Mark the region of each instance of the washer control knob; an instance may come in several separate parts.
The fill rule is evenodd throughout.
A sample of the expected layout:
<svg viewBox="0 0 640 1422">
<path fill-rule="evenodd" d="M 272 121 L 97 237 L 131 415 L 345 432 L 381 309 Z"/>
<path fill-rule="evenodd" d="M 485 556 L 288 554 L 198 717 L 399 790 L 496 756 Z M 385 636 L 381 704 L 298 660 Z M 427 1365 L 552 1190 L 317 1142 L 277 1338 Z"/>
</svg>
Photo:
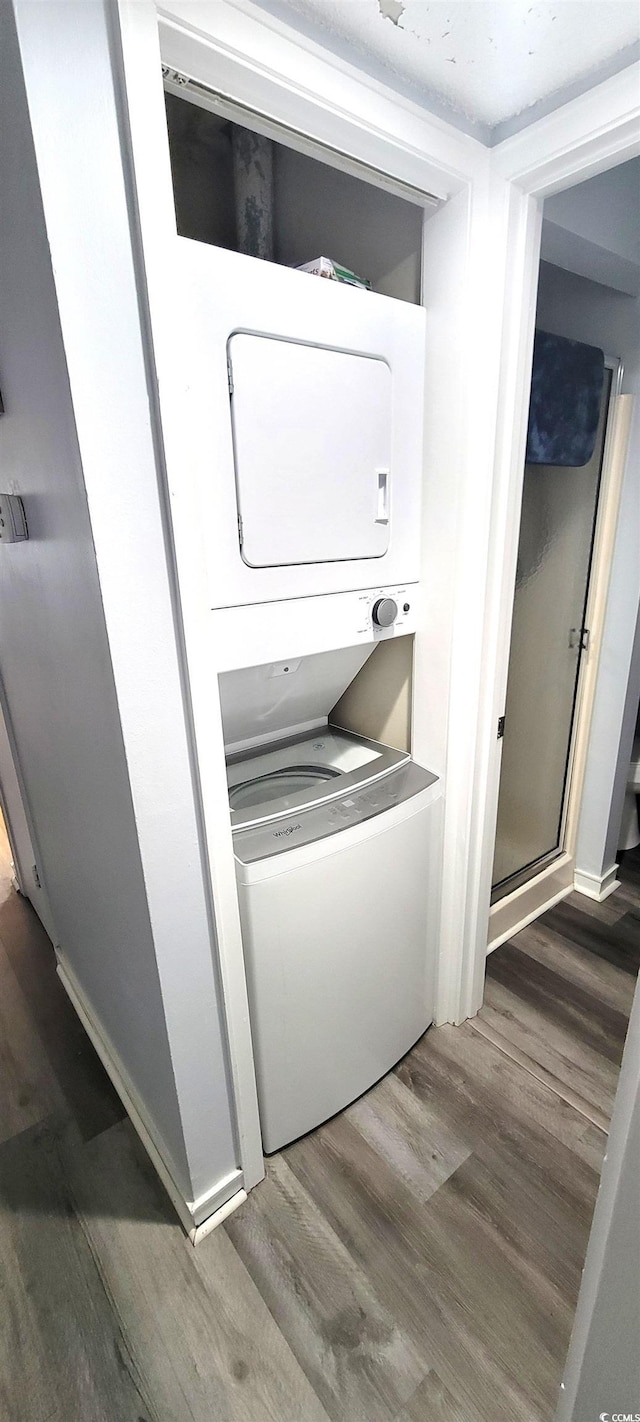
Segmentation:
<svg viewBox="0 0 640 1422">
<path fill-rule="evenodd" d="M 384 628 L 390 627 L 394 623 L 398 613 L 398 607 L 394 599 L 386 597 L 377 600 L 373 606 L 372 611 L 372 620 L 375 625 Z"/>
</svg>

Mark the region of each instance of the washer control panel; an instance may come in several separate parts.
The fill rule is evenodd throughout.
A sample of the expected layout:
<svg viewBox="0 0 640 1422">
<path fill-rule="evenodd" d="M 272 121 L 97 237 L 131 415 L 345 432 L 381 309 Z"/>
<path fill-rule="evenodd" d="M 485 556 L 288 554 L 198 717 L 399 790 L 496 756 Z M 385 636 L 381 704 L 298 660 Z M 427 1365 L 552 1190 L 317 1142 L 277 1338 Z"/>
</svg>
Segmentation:
<svg viewBox="0 0 640 1422">
<path fill-rule="evenodd" d="M 419 583 L 356 589 L 350 592 L 214 610 L 211 615 L 212 655 L 218 671 L 276 663 L 291 667 L 293 662 L 315 653 L 400 637 L 417 632 L 421 591 Z"/>
<path fill-rule="evenodd" d="M 364 615 L 362 631 L 374 636 L 376 640 L 401 635 L 415 630 L 415 604 L 418 590 L 416 585 L 398 588 L 384 587 L 353 595 L 358 599 L 360 608 Z"/>
</svg>

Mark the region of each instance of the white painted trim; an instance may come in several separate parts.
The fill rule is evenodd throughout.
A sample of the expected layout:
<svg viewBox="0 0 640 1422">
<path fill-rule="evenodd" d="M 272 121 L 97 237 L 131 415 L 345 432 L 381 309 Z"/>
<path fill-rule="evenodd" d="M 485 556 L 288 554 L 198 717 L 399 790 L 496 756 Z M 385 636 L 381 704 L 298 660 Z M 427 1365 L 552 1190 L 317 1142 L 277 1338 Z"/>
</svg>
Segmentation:
<svg viewBox="0 0 640 1422">
<path fill-rule="evenodd" d="M 466 135 L 380 83 L 252 5 L 226 0 L 163 0 L 157 5 L 163 63 L 279 123 L 287 126 L 334 151 L 351 157 L 444 200 L 487 164 L 489 150 L 475 138 Z"/>
<path fill-rule="evenodd" d="M 577 709 L 569 761 L 569 785 L 561 841 L 568 852 L 575 856 L 592 718 L 596 692 L 611 573 L 634 401 L 633 395 L 612 394 L 609 405 L 609 414 L 602 460 L 601 488 L 599 496 L 585 622 L 590 632 L 589 647 L 581 659 L 576 705 Z M 612 390 L 615 389 L 616 373 L 614 368 Z"/>
<path fill-rule="evenodd" d="M 616 877 L 619 864 L 615 864 L 601 876 L 595 875 L 576 869 L 574 873 L 574 887 L 576 891 L 599 902 L 605 901 L 620 885 L 620 881 Z"/>
<path fill-rule="evenodd" d="M 195 1244 L 198 1234 L 212 1217 L 217 1222 L 231 1211 L 226 1207 L 239 1193 L 245 1198 L 241 1170 L 232 1172 L 196 1201 L 187 1201 L 177 1185 L 165 1158 L 166 1151 L 156 1132 L 116 1050 L 96 1018 L 91 1006 L 72 969 L 60 952 L 56 949 L 57 973 L 145 1149 L 168 1194 L 185 1230 Z"/>
<path fill-rule="evenodd" d="M 245 126 L 266 137 L 358 179 L 370 182 L 429 212 L 437 209 L 440 201 L 422 190 L 385 172 L 317 141 L 308 135 L 267 117 L 256 110 L 233 100 L 212 87 L 213 77 L 207 85 L 163 64 L 164 87 L 167 92 L 187 100 L 192 104 L 241 126 Z"/>
<path fill-rule="evenodd" d="M 541 222 L 541 212 L 536 202 L 508 185 L 492 181 L 489 237 L 500 278 L 494 297 L 499 340 L 495 353 L 497 371 L 494 404 L 494 451 L 490 522 L 484 540 L 482 579 L 460 576 L 458 635 L 453 638 L 459 661 L 465 661 L 471 641 L 464 618 L 477 601 L 481 603 L 476 669 L 472 684 L 473 697 L 460 695 L 453 712 L 476 728 L 473 757 L 465 799 L 462 785 L 457 794 L 468 818 L 469 868 L 458 934 L 450 949 L 458 957 L 460 989 L 458 1002 L 451 1004 L 449 1020 L 458 1021 L 475 1015 L 482 1003 L 502 743 L 497 737 L 498 718 L 504 713 L 513 592 L 516 564 L 531 370 Z M 475 521 L 476 536 L 480 536 L 482 521 Z M 456 852 L 452 840 L 444 854 Z"/>
<path fill-rule="evenodd" d="M 186 445 L 189 421 L 178 409 L 176 420 L 164 419 L 158 437 L 171 515 L 171 531 L 179 573 L 179 588 L 203 820 L 201 829 L 208 871 L 213 931 L 211 949 L 219 968 L 240 1161 L 247 1191 L 264 1177 L 264 1166 L 226 784 L 223 732 L 216 666 L 212 660 L 209 604 L 202 528 L 193 521 L 193 504 L 184 486 L 190 468 Z M 138 272 L 141 307 L 150 302 L 145 317 L 154 376 L 159 388 L 175 391 L 177 407 L 182 387 L 179 344 L 175 336 L 175 319 L 181 303 L 175 261 L 176 225 L 164 104 L 156 8 L 152 0 L 120 0 L 114 22 L 119 20 L 125 118 L 129 128 L 132 200 L 139 226 L 135 237 L 141 256 Z M 159 409 L 154 412 L 160 427 Z"/>
<path fill-rule="evenodd" d="M 562 854 L 535 877 L 492 906 L 490 910 L 487 955 L 564 898 L 574 889 L 573 859 L 569 854 Z"/>
<path fill-rule="evenodd" d="M 211 1215 L 200 1225 L 191 1231 L 189 1236 L 194 1247 L 201 1243 L 203 1239 L 226 1220 L 241 1205 L 247 1201 L 247 1192 L 243 1188 Z"/>
<path fill-rule="evenodd" d="M 541 198 L 566 189 L 637 155 L 640 151 L 640 61 L 635 63 L 499 144 L 492 151 L 492 170 L 509 181 L 517 183 L 521 190 Z"/>
<path fill-rule="evenodd" d="M 556 893 L 540 907 L 538 906 L 523 917 L 517 920 L 513 926 L 503 932 L 497 937 L 491 939 L 487 946 L 487 956 L 530 924 L 539 918 L 544 913 L 566 898 L 572 891 L 573 886 L 569 885 Z"/>
</svg>

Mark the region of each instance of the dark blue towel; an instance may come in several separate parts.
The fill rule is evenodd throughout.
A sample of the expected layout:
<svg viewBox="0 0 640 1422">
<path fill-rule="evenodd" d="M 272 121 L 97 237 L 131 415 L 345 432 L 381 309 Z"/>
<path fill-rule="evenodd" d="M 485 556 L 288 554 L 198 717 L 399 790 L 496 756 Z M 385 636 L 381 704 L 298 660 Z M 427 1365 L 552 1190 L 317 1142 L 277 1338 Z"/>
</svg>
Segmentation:
<svg viewBox="0 0 640 1422">
<path fill-rule="evenodd" d="M 575 467 L 585 466 L 592 457 L 598 425 L 604 378 L 604 356 L 602 350 L 579 342 L 538 330 L 535 335 L 526 459 L 528 463 Z"/>
</svg>

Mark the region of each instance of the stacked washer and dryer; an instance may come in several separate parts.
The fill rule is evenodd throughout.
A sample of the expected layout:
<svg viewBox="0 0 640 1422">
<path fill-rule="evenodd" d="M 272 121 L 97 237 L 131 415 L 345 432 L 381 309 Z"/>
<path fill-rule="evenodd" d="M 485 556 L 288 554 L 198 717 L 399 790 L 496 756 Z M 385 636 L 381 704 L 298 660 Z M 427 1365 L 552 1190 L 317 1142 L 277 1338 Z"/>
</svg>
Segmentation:
<svg viewBox="0 0 640 1422">
<path fill-rule="evenodd" d="M 414 762 L 408 750 L 389 747 L 332 723 L 333 708 L 381 642 L 412 633 L 418 626 L 425 318 L 423 309 L 185 240 L 180 243 L 191 307 L 190 385 L 194 446 L 211 454 L 199 462 L 200 502 L 207 521 L 210 602 L 225 741 L 231 822 L 263 1144 L 268 1153 L 309 1130 L 348 1104 L 391 1069 L 433 1021 L 441 790 L 437 776 Z"/>
</svg>

